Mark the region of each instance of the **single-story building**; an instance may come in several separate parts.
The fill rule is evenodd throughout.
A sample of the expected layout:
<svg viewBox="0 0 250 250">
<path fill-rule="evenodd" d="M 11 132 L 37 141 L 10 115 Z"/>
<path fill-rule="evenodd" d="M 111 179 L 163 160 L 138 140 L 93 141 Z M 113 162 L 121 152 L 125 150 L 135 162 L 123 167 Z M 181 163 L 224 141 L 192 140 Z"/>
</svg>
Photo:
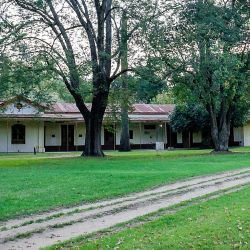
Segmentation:
<svg viewBox="0 0 250 250">
<path fill-rule="evenodd" d="M 85 139 L 85 124 L 83 118 L 75 104 L 69 103 L 55 103 L 49 109 L 43 106 L 35 103 L 25 98 L 19 96 L 6 101 L 0 102 L 0 152 L 33 152 L 34 148 L 38 152 L 83 150 Z M 157 142 L 165 148 L 172 147 L 200 147 L 203 143 L 203 139 L 208 138 L 199 131 L 191 131 L 186 134 L 178 133 L 174 133 L 169 126 L 171 112 L 174 110 L 174 105 L 142 104 L 133 104 L 133 111 L 129 113 L 130 131 L 130 137 L 131 147 L 135 149 L 154 149 Z M 119 149 L 120 138 L 121 130 L 119 122 L 111 124 L 104 119 L 104 124 L 102 130 L 102 143 L 103 149 Z M 243 128 L 233 128 L 231 133 L 230 144 L 235 145 L 250 146 L 250 120 Z"/>
</svg>

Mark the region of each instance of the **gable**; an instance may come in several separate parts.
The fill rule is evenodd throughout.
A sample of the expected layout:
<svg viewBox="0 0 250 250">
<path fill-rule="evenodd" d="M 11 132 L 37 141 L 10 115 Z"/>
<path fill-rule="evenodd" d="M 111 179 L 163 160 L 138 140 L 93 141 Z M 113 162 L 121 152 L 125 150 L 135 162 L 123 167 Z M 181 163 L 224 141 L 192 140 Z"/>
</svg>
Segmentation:
<svg viewBox="0 0 250 250">
<path fill-rule="evenodd" d="M 13 103 L 6 105 L 5 106 L 1 108 L 1 113 L 15 115 L 15 114 L 19 115 L 28 114 L 37 114 L 39 113 L 39 109 L 33 106 L 22 101 L 17 104 L 18 103 Z M 21 105 L 21 106 L 18 105 L 22 104 Z"/>
<path fill-rule="evenodd" d="M 40 113 L 41 109 L 41 106 L 37 105 L 38 104 L 33 103 L 29 100 L 24 98 L 16 97 L 1 103 L 0 106 L 0 113 L 8 115 L 34 115 Z"/>
</svg>

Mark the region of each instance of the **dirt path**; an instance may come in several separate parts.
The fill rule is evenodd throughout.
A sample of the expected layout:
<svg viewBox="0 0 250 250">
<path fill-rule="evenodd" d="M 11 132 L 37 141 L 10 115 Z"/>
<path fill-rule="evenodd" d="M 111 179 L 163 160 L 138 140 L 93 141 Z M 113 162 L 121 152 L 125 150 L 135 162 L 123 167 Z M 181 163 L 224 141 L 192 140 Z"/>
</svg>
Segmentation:
<svg viewBox="0 0 250 250">
<path fill-rule="evenodd" d="M 222 190 L 233 188 L 240 185 L 245 185 L 250 183 L 250 168 L 226 172 L 214 175 L 197 177 L 167 185 L 162 186 L 154 189 L 132 194 L 125 197 L 74 207 L 14 220 L 10 220 L 0 225 L 0 250 L 11 249 L 37 249 L 76 237 L 80 235 L 88 234 L 94 232 L 116 225 L 156 211 L 162 208 L 166 208 L 184 201 L 210 194 Z"/>
</svg>

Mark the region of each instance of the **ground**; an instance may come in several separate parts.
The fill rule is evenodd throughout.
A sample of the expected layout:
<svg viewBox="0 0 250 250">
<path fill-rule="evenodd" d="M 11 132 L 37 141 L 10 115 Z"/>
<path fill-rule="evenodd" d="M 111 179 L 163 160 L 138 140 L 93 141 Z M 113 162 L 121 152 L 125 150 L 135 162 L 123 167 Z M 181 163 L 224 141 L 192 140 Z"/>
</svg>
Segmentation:
<svg viewBox="0 0 250 250">
<path fill-rule="evenodd" d="M 105 159 L 83 159 L 79 157 L 79 153 L 67 154 L 39 154 L 35 156 L 28 154 L 4 154 L 0 155 L 0 177 L 1 175 L 0 192 L 1 201 L 0 206 L 0 226 L 4 221 L 33 213 L 42 212 L 57 209 L 60 207 L 72 206 L 88 202 L 126 195 L 130 193 L 137 192 L 191 177 L 196 176 L 212 174 L 250 166 L 250 148 L 238 148 L 233 150 L 238 152 L 237 154 L 215 155 L 209 154 L 209 150 L 182 150 L 158 152 L 152 151 L 135 151 L 128 153 L 109 152 Z M 95 242 L 88 245 L 84 243 L 79 244 L 86 248 L 95 249 L 107 243 L 108 246 L 114 244 L 123 245 L 122 249 L 130 249 L 132 243 L 126 240 L 122 243 L 120 243 L 120 233 L 109 238 L 105 238 L 105 243 L 102 241 Z M 153 231 L 150 224 L 141 226 L 142 230 L 149 228 L 152 232 L 157 234 L 157 228 L 161 231 L 160 221 L 152 222 Z M 239 191 L 238 197 L 248 197 L 244 192 L 248 192 L 249 196 L 249 189 Z M 166 246 L 172 242 L 164 238 L 161 243 Z M 249 212 L 249 207 L 244 208 L 243 203 L 239 203 L 239 209 L 247 209 Z M 132 234 L 135 233 L 135 241 L 137 242 L 136 228 Z M 244 210 L 242 210 L 242 220 L 245 221 L 244 216 Z M 217 216 L 224 218 L 220 212 Z M 217 206 L 225 206 L 219 202 Z M 192 235 L 188 238 L 192 243 Z M 173 242 L 177 242 L 177 238 L 173 238 Z M 235 197 L 231 194 L 225 197 Z M 122 232 L 125 234 L 122 237 L 126 238 L 126 232 Z M 157 240 L 152 239 L 152 244 Z M 151 248 L 157 248 L 153 244 Z M 234 241 L 230 238 L 228 242 Z M 196 209 L 191 207 L 186 209 L 192 209 Z M 179 211 L 176 215 L 178 219 Z M 142 241 L 139 236 L 138 241 Z M 233 203 L 234 205 L 234 200 L 230 198 Z M 208 223 L 207 228 L 211 225 Z M 249 223 L 247 227 L 249 231 Z M 249 242 L 248 238 L 245 242 Z M 209 213 L 209 211 L 203 213 Z"/>
<path fill-rule="evenodd" d="M 76 249 L 139 249 L 143 250 L 160 249 L 222 249 L 226 250 L 233 249 L 249 249 L 250 243 L 250 188 L 220 197 L 216 199 L 201 204 L 186 208 L 172 215 L 163 216 L 162 218 L 138 227 L 132 228 L 101 239 L 92 241 L 79 239 L 72 244 L 64 244 L 64 248 L 73 246 Z"/>
</svg>

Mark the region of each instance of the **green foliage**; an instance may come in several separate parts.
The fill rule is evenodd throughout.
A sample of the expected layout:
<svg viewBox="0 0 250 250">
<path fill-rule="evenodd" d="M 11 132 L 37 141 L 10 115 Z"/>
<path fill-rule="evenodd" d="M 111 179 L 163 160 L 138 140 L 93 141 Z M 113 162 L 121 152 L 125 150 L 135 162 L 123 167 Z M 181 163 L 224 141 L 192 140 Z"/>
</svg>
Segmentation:
<svg viewBox="0 0 250 250">
<path fill-rule="evenodd" d="M 222 5 L 213 1 L 203 1 L 197 0 L 188 2 L 184 7 L 180 14 L 180 22 L 176 28 L 177 36 L 176 41 L 182 56 L 182 62 L 179 61 L 179 69 L 173 73 L 172 81 L 174 84 L 174 92 L 182 102 L 189 103 L 196 103 L 206 109 L 209 114 L 215 115 L 218 123 L 226 112 L 229 121 L 233 121 L 233 126 L 240 126 L 245 122 L 248 114 L 249 104 L 249 91 L 250 87 L 249 80 L 249 52 L 244 44 L 247 38 L 249 19 L 249 15 L 246 15 L 242 8 L 231 7 L 231 5 Z"/>
<path fill-rule="evenodd" d="M 171 115 L 170 120 L 171 118 L 171 126 L 175 132 L 183 132 L 191 130 L 200 130 L 209 128 L 210 122 L 209 114 L 208 113 L 201 105 L 189 104 L 185 104 L 181 105 L 176 106 L 174 111 Z"/>
<path fill-rule="evenodd" d="M 159 76 L 155 73 L 157 71 L 153 67 L 151 63 L 145 67 L 141 67 L 136 69 L 136 71 L 138 75 L 135 79 L 134 84 L 130 84 L 130 88 L 135 94 L 135 98 L 137 102 L 140 102 L 149 103 L 160 93 L 164 90 L 166 89 L 166 82 Z"/>
<path fill-rule="evenodd" d="M 157 96 L 152 99 L 152 103 L 159 104 L 174 104 L 176 101 L 176 99 L 172 92 L 173 91 L 168 90 L 167 91 L 163 91 L 163 92 L 158 94 Z"/>
<path fill-rule="evenodd" d="M 0 95 L 1 99 L 7 99 L 14 96 L 22 96 L 30 99 L 39 103 L 46 103 L 48 104 L 52 102 L 57 98 L 54 93 L 53 84 L 56 81 L 53 74 L 45 64 L 38 58 L 32 58 L 34 59 L 32 64 L 25 63 L 21 61 L 16 60 L 15 62 L 4 56 L 2 56 L 0 62 Z"/>
<path fill-rule="evenodd" d="M 44 7 L 45 1 L 43 0 L 37 0 L 33 2 L 35 3 L 34 4 L 39 8 L 40 8 Z"/>
</svg>

